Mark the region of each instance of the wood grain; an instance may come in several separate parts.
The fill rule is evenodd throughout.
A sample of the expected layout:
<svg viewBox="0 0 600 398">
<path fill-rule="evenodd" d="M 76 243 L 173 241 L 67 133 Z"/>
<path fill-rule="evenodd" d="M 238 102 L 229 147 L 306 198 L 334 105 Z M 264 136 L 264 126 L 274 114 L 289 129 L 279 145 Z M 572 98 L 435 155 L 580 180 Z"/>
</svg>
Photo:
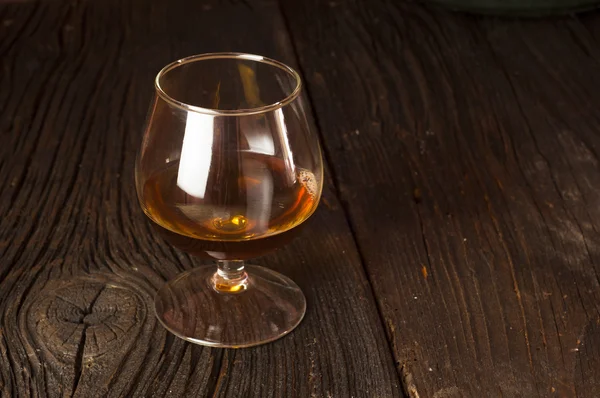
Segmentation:
<svg viewBox="0 0 600 398">
<path fill-rule="evenodd" d="M 528 21 L 489 19 L 431 10 L 414 3 L 381 0 L 370 2 L 338 1 L 281 2 L 308 85 L 334 177 L 382 313 L 406 393 L 411 397 L 570 397 L 600 396 L 600 375 L 597 360 L 600 291 L 599 278 L 600 173 L 597 156 L 600 143 L 597 108 L 600 92 L 598 42 L 582 22 L 574 18 Z"/>
<path fill-rule="evenodd" d="M 152 296 L 161 283 L 198 262 L 166 245 L 151 229 L 138 206 L 133 181 L 133 163 L 156 72 L 169 61 L 195 53 L 230 50 L 258 53 L 295 63 L 278 7 L 271 2 L 109 1 L 11 3 L 0 5 L 1 90 L 0 95 L 0 197 L 0 396 L 116 396 L 195 396 L 318 397 L 401 396 L 399 381 L 371 291 L 342 208 L 330 188 L 304 236 L 286 248 L 259 261 L 292 277 L 304 290 L 309 303 L 306 319 L 292 335 L 269 345 L 237 351 L 205 348 L 186 343 L 169 334 L 154 320 Z"/>
</svg>

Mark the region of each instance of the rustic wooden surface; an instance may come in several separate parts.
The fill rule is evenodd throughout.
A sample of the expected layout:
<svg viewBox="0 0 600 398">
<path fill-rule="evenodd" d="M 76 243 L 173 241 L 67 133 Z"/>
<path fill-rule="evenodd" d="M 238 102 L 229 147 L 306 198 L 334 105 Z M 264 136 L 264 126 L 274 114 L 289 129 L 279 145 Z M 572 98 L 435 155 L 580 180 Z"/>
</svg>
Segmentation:
<svg viewBox="0 0 600 398">
<path fill-rule="evenodd" d="M 586 26 L 600 22 L 596 14 L 582 20 L 568 18 L 525 22 L 457 15 L 396 1 L 326 3 L 312 1 L 283 3 L 310 92 L 340 195 L 371 282 L 406 391 L 410 397 L 488 396 L 600 397 L 599 337 L 600 209 L 598 154 L 600 147 L 600 68 L 597 35 Z"/>
<path fill-rule="evenodd" d="M 518 21 L 460 15 L 401 1 L 160 1 L 0 1 L 0 396 L 90 396 L 417 397 L 600 397 L 600 192 L 600 133 L 600 14 L 531 21 Z M 237 351 L 207 348 L 185 343 L 165 332 L 153 316 L 152 295 L 163 282 L 199 262 L 165 244 L 149 226 L 137 204 L 133 182 L 133 164 L 155 72 L 171 60 L 196 53 L 228 50 L 260 53 L 297 66 L 304 76 L 331 173 L 322 205 L 302 237 L 288 247 L 257 261 L 287 274 L 303 288 L 309 303 L 306 319 L 290 336 L 265 346 Z"/>
<path fill-rule="evenodd" d="M 133 179 L 133 163 L 157 70 L 170 61 L 190 54 L 220 50 L 242 50 L 270 55 L 294 63 L 285 29 L 276 4 L 213 4 L 185 1 L 154 2 L 117 0 L 73 3 L 61 2 L 8 4 L 0 11 L 7 33 L 2 35 L 2 135 L 0 180 L 2 184 L 0 231 L 1 266 L 0 311 L 0 391 L 2 396 L 234 396 L 401 396 L 401 389 L 376 306 L 341 206 L 329 187 L 325 193 L 325 202 L 302 238 L 275 254 L 259 261 L 290 276 L 303 288 L 308 300 L 308 313 L 300 328 L 287 338 L 259 348 L 238 351 L 206 348 L 186 343 L 165 332 L 154 318 L 152 295 L 163 282 L 195 264 L 188 256 L 169 247 L 151 230 L 137 203 Z"/>
</svg>

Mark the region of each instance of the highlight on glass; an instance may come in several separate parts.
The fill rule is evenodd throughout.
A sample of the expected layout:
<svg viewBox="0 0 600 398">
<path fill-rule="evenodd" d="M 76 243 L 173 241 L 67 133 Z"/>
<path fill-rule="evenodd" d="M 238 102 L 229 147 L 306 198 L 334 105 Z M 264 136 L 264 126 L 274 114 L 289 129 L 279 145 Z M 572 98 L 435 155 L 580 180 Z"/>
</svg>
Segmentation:
<svg viewBox="0 0 600 398">
<path fill-rule="evenodd" d="M 302 95 L 302 82 L 297 72 L 280 62 L 260 56 L 240 53 L 213 53 L 188 57 L 168 65 L 159 72 L 155 81 L 155 97 L 151 105 L 136 163 L 136 187 L 141 207 L 157 231 L 173 246 L 192 255 L 215 260 L 216 265 L 198 267 L 181 274 L 164 285 L 154 298 L 157 318 L 171 332 L 184 339 L 198 344 L 221 347 L 247 347 L 272 341 L 287 334 L 299 324 L 306 310 L 306 300 L 300 289 L 291 279 L 268 268 L 245 264 L 246 260 L 266 254 L 288 243 L 317 208 L 323 185 L 323 166 L 317 137 L 308 122 Z"/>
</svg>

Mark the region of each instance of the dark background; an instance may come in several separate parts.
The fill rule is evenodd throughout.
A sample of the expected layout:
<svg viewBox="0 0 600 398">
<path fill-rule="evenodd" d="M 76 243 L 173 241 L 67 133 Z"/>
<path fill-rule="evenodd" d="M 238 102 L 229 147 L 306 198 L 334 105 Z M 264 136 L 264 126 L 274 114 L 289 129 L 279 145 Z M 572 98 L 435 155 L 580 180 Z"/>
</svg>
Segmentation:
<svg viewBox="0 0 600 398">
<path fill-rule="evenodd" d="M 600 397 L 600 234 L 599 106 L 600 102 L 600 13 L 522 20 L 453 13 L 414 2 L 383 0 L 282 1 L 98 0 L 0 1 L 0 392 L 1 396 L 64 396 L 397 397 Z M 165 244 L 150 227 L 138 206 L 133 179 L 133 164 L 153 86 L 153 77 L 163 65 L 184 56 L 211 51 L 243 51 L 272 57 L 296 67 L 303 75 L 328 168 L 323 202 L 302 237 L 276 253 L 256 260 L 293 278 L 309 299 L 306 319 L 292 334 L 271 344 L 244 350 L 212 349 L 186 343 L 167 333 L 154 318 L 152 296 L 164 281 L 199 262 Z"/>
</svg>

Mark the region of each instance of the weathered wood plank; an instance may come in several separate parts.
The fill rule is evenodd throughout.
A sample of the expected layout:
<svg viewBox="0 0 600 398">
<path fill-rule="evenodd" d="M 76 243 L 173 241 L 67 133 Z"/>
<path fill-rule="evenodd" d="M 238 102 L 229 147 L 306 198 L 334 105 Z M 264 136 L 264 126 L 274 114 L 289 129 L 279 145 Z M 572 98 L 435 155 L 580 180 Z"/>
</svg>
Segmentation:
<svg viewBox="0 0 600 398">
<path fill-rule="evenodd" d="M 576 44 L 567 24 L 579 25 L 577 20 L 518 21 L 486 19 L 424 8 L 418 4 L 383 0 L 366 3 L 351 1 L 282 3 L 308 84 L 342 201 L 348 213 L 392 342 L 399 371 L 410 397 L 489 396 L 600 396 L 600 375 L 597 360 L 599 310 L 600 200 L 596 188 L 600 183 L 597 153 L 600 142 L 597 108 L 600 92 L 600 66 L 594 56 L 598 43 L 588 42 L 591 52 Z"/>
<path fill-rule="evenodd" d="M 0 194 L 0 396 L 300 396 L 400 396 L 400 388 L 384 331 L 347 223 L 335 196 L 327 189 L 324 202 L 304 236 L 277 253 L 259 261 L 293 277 L 307 294 L 309 310 L 301 326 L 292 335 L 266 346 L 238 351 L 203 348 L 184 342 L 166 333 L 153 317 L 152 295 L 164 281 L 198 262 L 166 245 L 151 229 L 138 207 L 133 180 L 133 163 L 156 71 L 173 59 L 201 52 L 231 50 L 255 52 L 294 63 L 278 8 L 273 3 L 216 3 L 184 1 L 108 1 L 17 3 L 0 6 L 1 90 L 0 95 L 0 182 L 3 188 Z"/>
</svg>

